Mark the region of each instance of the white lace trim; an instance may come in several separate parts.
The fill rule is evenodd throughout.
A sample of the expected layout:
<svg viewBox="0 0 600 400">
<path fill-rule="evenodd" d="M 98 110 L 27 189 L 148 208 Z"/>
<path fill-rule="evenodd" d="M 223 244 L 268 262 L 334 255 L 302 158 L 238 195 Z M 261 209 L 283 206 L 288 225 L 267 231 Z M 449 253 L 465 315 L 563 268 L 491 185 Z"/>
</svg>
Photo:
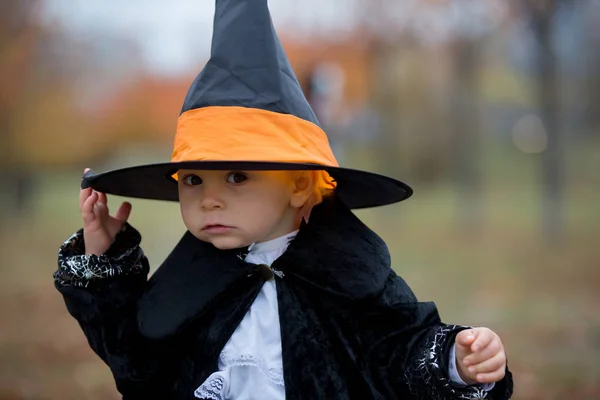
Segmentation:
<svg viewBox="0 0 600 400">
<path fill-rule="evenodd" d="M 196 398 L 212 400 L 225 400 L 224 396 L 226 379 L 219 371 L 210 375 L 204 383 L 194 391 L 194 395 Z"/>
<path fill-rule="evenodd" d="M 282 368 L 267 368 L 264 361 L 250 354 L 233 355 L 229 352 L 223 351 L 219 360 L 219 364 L 220 371 L 211 374 L 202 385 L 195 390 L 194 394 L 196 398 L 214 400 L 225 400 L 226 388 L 228 381 L 228 377 L 232 368 L 239 367 L 256 367 L 270 383 L 280 386 L 284 386 L 283 372 Z"/>
<path fill-rule="evenodd" d="M 240 366 L 244 367 L 248 366 L 258 368 L 265 377 L 273 384 L 281 386 L 284 386 L 283 368 L 277 367 L 269 367 L 268 368 L 263 358 L 258 358 L 251 354 L 235 354 L 227 349 L 224 349 L 220 356 L 219 362 L 220 364 L 220 369 L 229 369 L 232 367 Z"/>
</svg>

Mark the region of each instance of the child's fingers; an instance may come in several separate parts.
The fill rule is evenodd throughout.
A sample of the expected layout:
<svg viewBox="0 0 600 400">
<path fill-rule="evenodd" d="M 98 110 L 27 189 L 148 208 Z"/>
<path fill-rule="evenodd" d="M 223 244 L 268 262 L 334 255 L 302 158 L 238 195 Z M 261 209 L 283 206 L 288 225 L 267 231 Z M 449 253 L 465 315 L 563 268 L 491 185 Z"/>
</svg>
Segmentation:
<svg viewBox="0 0 600 400">
<path fill-rule="evenodd" d="M 100 195 L 98 201 L 94 204 L 93 211 L 95 215 L 96 218 L 98 218 L 103 226 L 106 226 L 106 222 L 108 221 L 109 215 L 109 211 L 107 206 L 106 203 L 100 201 Z"/>
<path fill-rule="evenodd" d="M 108 207 L 107 200 L 108 202 L 106 194 L 102 192 L 97 192 L 99 197 L 98 198 L 98 202 L 104 204 Z"/>
<path fill-rule="evenodd" d="M 477 373 L 475 380 L 480 383 L 492 383 L 497 382 L 503 379 L 505 375 L 506 367 L 504 363 L 502 366 L 494 370 L 487 372 Z"/>
<path fill-rule="evenodd" d="M 94 206 L 97 202 L 98 196 L 96 192 L 93 192 L 85 199 L 81 209 L 84 225 L 88 225 L 96 219 L 96 216 L 94 210 Z"/>
<path fill-rule="evenodd" d="M 88 188 L 80 190 L 79 203 L 80 212 L 81 211 L 83 211 L 83 206 L 85 202 L 90 196 L 92 194 L 92 190 L 91 188 Z"/>
<path fill-rule="evenodd" d="M 499 381 L 503 379 L 505 375 L 505 370 L 503 369 L 491 373 L 477 374 L 476 379 L 477 382 L 482 383 L 494 383 Z"/>
<path fill-rule="evenodd" d="M 478 352 L 488 346 L 496 335 L 492 331 L 487 328 L 475 328 L 476 333 L 476 337 L 471 346 L 471 351 Z"/>
<path fill-rule="evenodd" d="M 462 331 L 458 333 L 455 340 L 456 344 L 461 345 L 459 346 L 467 347 L 471 346 L 471 345 L 476 338 L 476 335 L 475 330 L 471 329 L 467 329 Z"/>
<path fill-rule="evenodd" d="M 492 340 L 485 348 L 481 349 L 477 352 L 473 352 L 463 359 L 463 364 L 466 366 L 475 365 L 493 357 L 497 354 L 501 352 L 503 348 L 500 340 Z"/>
<path fill-rule="evenodd" d="M 109 211 L 107 201 L 107 197 L 105 193 L 101 192 L 96 192 L 98 196 L 98 199 L 94 207 L 94 212 L 96 215 L 101 220 L 103 225 L 108 219 L 109 215 Z"/>
<path fill-rule="evenodd" d="M 120 222 L 124 223 L 128 220 L 132 207 L 132 206 L 129 202 L 125 202 L 123 203 L 122 203 L 115 215 L 115 219 L 119 220 Z"/>
<path fill-rule="evenodd" d="M 92 189 L 88 187 L 89 188 L 81 189 L 80 191 L 79 206 L 81 211 L 83 207 L 83 204 L 87 198 L 91 195 L 92 191 Z M 83 176 L 84 175 L 91 169 L 85 167 Z"/>
<path fill-rule="evenodd" d="M 468 367 L 469 373 L 474 374 L 485 374 L 492 373 L 498 371 L 504 371 L 505 368 L 506 358 L 503 352 L 500 352 L 493 357 L 482 362 L 476 365 Z"/>
</svg>

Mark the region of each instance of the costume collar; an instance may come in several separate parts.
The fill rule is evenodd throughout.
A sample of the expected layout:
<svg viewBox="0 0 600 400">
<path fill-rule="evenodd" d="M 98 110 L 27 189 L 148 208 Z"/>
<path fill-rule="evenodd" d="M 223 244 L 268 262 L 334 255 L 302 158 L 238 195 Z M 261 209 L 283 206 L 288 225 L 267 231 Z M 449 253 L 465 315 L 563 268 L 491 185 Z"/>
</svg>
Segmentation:
<svg viewBox="0 0 600 400">
<path fill-rule="evenodd" d="M 249 254 L 257 254 L 264 253 L 280 249 L 286 248 L 298 233 L 298 230 L 292 232 L 274 239 L 265 242 L 255 243 L 251 244 L 248 248 Z"/>
<path fill-rule="evenodd" d="M 391 270 L 391 261 L 389 251 L 384 241 L 353 214 L 342 202 L 332 197 L 313 209 L 309 223 L 302 225 L 298 234 L 284 254 L 273 263 L 273 268 L 296 275 L 325 291 L 352 299 L 361 299 L 379 295 Z"/>
<path fill-rule="evenodd" d="M 311 214 L 310 223 L 303 225 L 283 255 L 273 263 L 273 268 L 295 276 L 324 291 L 351 299 L 361 299 L 378 295 L 381 291 L 390 272 L 390 256 L 386 245 L 382 239 L 366 226 L 338 199 L 332 198 L 315 207 Z M 226 293 L 236 295 L 235 291 L 244 286 L 247 290 L 257 289 L 251 286 L 237 285 L 246 281 L 257 287 L 264 281 L 248 279 L 257 272 L 257 266 L 243 261 L 249 249 L 223 250 L 216 249 L 212 244 L 200 241 L 187 232 L 171 253 L 150 279 L 138 305 L 138 323 L 141 333 L 151 339 L 160 339 L 172 336 L 208 309 L 218 304 Z M 270 241 L 263 244 L 268 247 L 274 244 Z"/>
</svg>

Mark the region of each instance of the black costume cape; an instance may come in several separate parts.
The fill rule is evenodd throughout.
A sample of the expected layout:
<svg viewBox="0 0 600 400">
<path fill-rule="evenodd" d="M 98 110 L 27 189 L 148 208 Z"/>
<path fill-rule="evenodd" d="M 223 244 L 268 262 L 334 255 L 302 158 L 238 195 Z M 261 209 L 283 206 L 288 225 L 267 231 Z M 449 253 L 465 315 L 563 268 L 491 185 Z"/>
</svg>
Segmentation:
<svg viewBox="0 0 600 400">
<path fill-rule="evenodd" d="M 448 381 L 446 361 L 456 333 L 465 327 L 442 324 L 434 303 L 418 302 L 409 287 L 390 267 L 390 257 L 386 244 L 337 200 L 331 199 L 314 208 L 309 225 L 305 224 L 282 256 L 271 267 L 284 273 L 283 278 L 275 276 L 278 296 L 286 399 L 465 399 L 476 398 L 509 399 L 512 393 L 511 372 L 488 393 L 477 386 L 458 387 Z M 68 310 L 81 326 L 92 348 L 111 368 L 118 388 L 125 400 L 170 399 L 192 399 L 194 392 L 216 368 L 220 352 L 246 313 L 268 277 L 263 267 L 245 263 L 243 249 L 223 251 L 198 240 L 188 232 L 152 277 L 147 281 L 148 263 L 139 247 L 140 235 L 127 224 L 105 256 L 85 256 L 81 230 L 61 247 L 55 284 L 64 297 Z"/>
</svg>

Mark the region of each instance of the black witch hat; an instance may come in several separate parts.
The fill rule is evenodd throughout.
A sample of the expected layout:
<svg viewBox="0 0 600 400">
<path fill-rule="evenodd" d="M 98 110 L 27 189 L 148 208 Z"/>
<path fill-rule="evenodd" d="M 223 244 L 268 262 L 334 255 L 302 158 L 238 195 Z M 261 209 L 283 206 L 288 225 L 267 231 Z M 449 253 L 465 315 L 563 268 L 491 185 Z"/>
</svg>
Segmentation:
<svg viewBox="0 0 600 400">
<path fill-rule="evenodd" d="M 350 208 L 361 208 L 385 205 L 404 200 L 412 194 L 411 188 L 402 182 L 377 174 L 339 167 L 326 136 L 305 97 L 274 29 L 266 0 L 217 0 L 210 60 L 192 84 L 186 96 L 178 122 L 171 162 L 130 167 L 97 174 L 89 172 L 84 176 L 82 186 L 111 194 L 140 198 L 178 201 L 176 174 L 179 169 L 220 170 L 311 170 L 322 171 L 322 183 L 335 190 L 335 194 Z"/>
</svg>

